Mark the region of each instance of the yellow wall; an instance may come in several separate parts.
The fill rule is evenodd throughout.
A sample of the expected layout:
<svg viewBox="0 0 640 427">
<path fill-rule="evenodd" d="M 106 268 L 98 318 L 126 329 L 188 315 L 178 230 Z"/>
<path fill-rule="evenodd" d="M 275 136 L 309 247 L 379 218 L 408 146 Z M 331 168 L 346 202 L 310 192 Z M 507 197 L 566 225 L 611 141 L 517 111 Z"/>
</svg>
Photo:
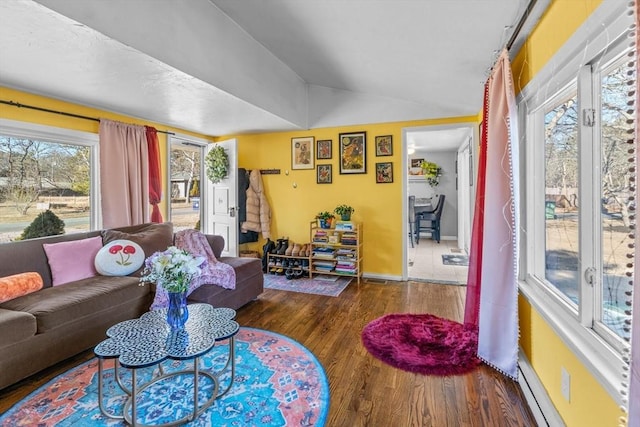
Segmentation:
<svg viewBox="0 0 640 427">
<path fill-rule="evenodd" d="M 159 130 L 163 130 L 190 135 L 200 138 L 206 138 L 205 136 L 155 123 L 97 109 L 24 92 L 0 86 L 0 99 L 27 105 L 90 117 L 110 119 L 133 124 L 152 126 Z M 24 108 L 20 108 L 0 103 L 0 118 L 27 122 L 93 133 L 98 133 L 99 127 L 99 122 L 60 115 Z M 162 173 L 166 175 L 167 155 L 166 145 L 167 141 L 167 135 L 163 133 L 158 133 L 160 149 Z M 160 207 L 163 216 L 167 218 L 166 187 L 166 180 L 163 176 L 163 197 Z"/>
<path fill-rule="evenodd" d="M 568 426 L 582 427 L 616 425 L 621 412 L 614 400 L 590 373 L 576 356 L 522 295 L 519 300 L 520 344 L 537 375 L 542 382 L 560 415 Z M 579 27 L 602 2 L 602 0 L 554 0 L 551 5 L 525 44 L 512 63 L 513 73 L 517 91 L 521 90 L 544 66 Z M 563 366 L 571 375 L 571 399 L 568 403 L 561 394 L 561 370 Z"/>
<path fill-rule="evenodd" d="M 247 169 L 281 169 L 281 175 L 261 175 L 272 211 L 272 238 L 287 237 L 296 242 L 305 243 L 310 241 L 309 224 L 319 211 L 331 211 L 340 204 L 348 204 L 355 208 L 352 220 L 363 224 L 364 259 L 363 268 L 364 273 L 387 276 L 402 276 L 401 258 L 403 241 L 402 228 L 404 221 L 402 211 L 406 198 L 402 195 L 401 145 L 403 128 L 408 127 L 472 122 L 477 125 L 479 119 L 475 116 L 447 119 L 389 123 L 315 129 L 304 131 L 228 136 L 217 139 L 237 138 L 239 147 L 239 165 Z M 332 184 L 316 184 L 316 170 L 291 170 L 291 138 L 312 136 L 316 139 L 332 139 L 332 160 L 314 160 L 316 164 L 331 164 L 333 172 Z M 366 174 L 341 175 L 339 171 L 338 150 L 338 133 L 365 131 L 367 136 L 366 161 Z M 376 162 L 393 162 L 394 183 L 376 184 L 374 171 Z M 393 156 L 375 157 L 375 136 L 393 135 Z M 248 249 L 259 249 L 264 242 L 246 245 Z"/>
<path fill-rule="evenodd" d="M 524 44 L 512 62 L 512 66 L 516 94 L 520 91 L 545 65 L 559 49 L 602 2 L 602 0 L 553 0 L 549 7 Z"/>
</svg>

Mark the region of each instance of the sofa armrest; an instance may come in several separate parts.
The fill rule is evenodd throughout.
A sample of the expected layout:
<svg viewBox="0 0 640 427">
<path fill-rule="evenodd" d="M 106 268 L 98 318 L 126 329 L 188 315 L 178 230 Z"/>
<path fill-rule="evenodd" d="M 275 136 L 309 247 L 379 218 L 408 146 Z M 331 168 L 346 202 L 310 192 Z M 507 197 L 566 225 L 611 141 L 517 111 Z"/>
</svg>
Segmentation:
<svg viewBox="0 0 640 427">
<path fill-rule="evenodd" d="M 225 241 L 223 237 L 219 235 L 213 235 L 205 234 L 206 237 L 211 247 L 217 260 L 221 257 L 222 250 L 223 250 L 225 245 Z"/>
</svg>

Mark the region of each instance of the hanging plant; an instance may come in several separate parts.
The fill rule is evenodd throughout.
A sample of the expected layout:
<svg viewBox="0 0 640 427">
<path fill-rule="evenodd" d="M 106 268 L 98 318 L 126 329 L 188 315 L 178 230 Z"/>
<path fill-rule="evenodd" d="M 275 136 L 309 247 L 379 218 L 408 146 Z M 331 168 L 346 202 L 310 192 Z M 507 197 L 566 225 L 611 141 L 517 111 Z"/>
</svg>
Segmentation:
<svg viewBox="0 0 640 427">
<path fill-rule="evenodd" d="M 210 150 L 205 157 L 206 171 L 207 176 L 213 184 L 218 183 L 227 176 L 228 172 L 229 162 L 228 157 L 223 147 L 219 145 L 217 145 Z"/>
<path fill-rule="evenodd" d="M 428 184 L 432 187 L 435 187 L 439 185 L 439 179 L 442 174 L 441 169 L 436 163 L 426 161 L 422 161 L 420 166 L 426 179 Z"/>
</svg>

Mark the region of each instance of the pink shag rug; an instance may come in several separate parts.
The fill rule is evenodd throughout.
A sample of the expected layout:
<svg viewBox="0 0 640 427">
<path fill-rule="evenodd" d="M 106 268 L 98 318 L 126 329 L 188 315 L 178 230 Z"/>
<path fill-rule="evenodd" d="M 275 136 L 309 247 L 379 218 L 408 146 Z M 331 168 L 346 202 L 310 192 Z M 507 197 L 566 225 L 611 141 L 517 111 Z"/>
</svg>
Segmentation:
<svg viewBox="0 0 640 427">
<path fill-rule="evenodd" d="M 442 376 L 463 374 L 471 371 L 481 363 L 477 356 L 477 332 L 465 327 L 460 323 L 428 314 L 389 314 L 370 322 L 364 329 L 362 333 L 362 341 L 364 346 L 373 356 L 390 365 L 406 371 L 428 375 L 437 375 Z"/>
</svg>

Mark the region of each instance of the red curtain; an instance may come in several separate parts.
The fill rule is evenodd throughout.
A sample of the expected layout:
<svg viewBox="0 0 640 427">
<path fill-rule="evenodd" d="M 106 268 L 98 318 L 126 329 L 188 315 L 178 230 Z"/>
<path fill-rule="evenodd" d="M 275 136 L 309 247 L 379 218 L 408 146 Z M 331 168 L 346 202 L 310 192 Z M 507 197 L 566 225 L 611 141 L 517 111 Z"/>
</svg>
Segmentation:
<svg viewBox="0 0 640 427">
<path fill-rule="evenodd" d="M 487 150 L 488 106 L 489 82 L 485 83 L 484 94 L 483 119 L 481 130 L 481 140 L 479 149 L 474 216 L 473 220 L 467 284 L 464 323 L 466 326 L 471 327 L 477 332 L 478 326 L 480 302 L 482 252 L 482 247 L 484 228 L 484 203 L 486 184 L 486 158 Z"/>
<path fill-rule="evenodd" d="M 147 143 L 148 144 L 149 174 L 149 202 L 152 206 L 151 221 L 157 223 L 163 222 L 163 218 L 158 206 L 158 204 L 161 200 L 162 192 L 161 171 L 159 146 L 157 134 L 157 130 L 153 127 L 145 126 Z"/>
</svg>

